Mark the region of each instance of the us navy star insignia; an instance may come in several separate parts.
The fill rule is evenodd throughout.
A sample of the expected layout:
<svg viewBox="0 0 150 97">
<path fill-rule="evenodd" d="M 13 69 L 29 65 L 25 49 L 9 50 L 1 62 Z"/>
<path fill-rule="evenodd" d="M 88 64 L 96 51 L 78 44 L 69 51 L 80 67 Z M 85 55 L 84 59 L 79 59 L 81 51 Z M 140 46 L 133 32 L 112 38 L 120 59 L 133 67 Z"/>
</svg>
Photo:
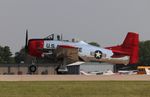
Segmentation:
<svg viewBox="0 0 150 97">
<path fill-rule="evenodd" d="M 102 56 L 102 52 L 98 50 L 96 50 L 95 53 L 95 57 L 96 59 L 100 59 Z"/>
<path fill-rule="evenodd" d="M 96 57 L 100 57 L 102 54 L 99 52 L 97 52 L 96 55 Z"/>
</svg>

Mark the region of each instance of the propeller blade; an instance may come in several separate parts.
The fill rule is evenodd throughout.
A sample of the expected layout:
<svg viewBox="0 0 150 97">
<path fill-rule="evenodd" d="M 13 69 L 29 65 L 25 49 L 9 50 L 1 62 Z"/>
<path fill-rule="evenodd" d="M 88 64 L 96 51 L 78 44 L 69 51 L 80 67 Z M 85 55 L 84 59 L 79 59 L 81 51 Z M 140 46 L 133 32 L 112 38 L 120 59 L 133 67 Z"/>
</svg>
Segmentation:
<svg viewBox="0 0 150 97">
<path fill-rule="evenodd" d="M 28 49 L 28 30 L 26 30 L 26 35 L 25 46 L 25 50 L 27 53 Z"/>
</svg>

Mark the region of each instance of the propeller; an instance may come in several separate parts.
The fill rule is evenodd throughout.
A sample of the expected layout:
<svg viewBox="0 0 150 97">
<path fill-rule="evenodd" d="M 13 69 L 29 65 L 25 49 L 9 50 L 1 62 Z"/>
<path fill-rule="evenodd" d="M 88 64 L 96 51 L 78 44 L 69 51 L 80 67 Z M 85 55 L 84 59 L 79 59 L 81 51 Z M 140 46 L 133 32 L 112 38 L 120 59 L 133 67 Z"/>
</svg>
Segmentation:
<svg viewBox="0 0 150 97">
<path fill-rule="evenodd" d="M 26 33 L 25 46 L 25 51 L 28 52 L 28 29 L 26 29 Z"/>
</svg>

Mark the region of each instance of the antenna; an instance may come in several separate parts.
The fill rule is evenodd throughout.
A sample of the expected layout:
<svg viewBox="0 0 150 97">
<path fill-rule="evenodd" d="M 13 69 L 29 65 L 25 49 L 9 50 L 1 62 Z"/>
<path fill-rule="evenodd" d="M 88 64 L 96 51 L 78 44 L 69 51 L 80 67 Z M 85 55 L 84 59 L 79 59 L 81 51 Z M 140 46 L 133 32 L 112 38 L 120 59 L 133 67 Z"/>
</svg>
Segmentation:
<svg viewBox="0 0 150 97">
<path fill-rule="evenodd" d="M 61 33 L 61 42 L 63 39 L 63 35 Z"/>
</svg>

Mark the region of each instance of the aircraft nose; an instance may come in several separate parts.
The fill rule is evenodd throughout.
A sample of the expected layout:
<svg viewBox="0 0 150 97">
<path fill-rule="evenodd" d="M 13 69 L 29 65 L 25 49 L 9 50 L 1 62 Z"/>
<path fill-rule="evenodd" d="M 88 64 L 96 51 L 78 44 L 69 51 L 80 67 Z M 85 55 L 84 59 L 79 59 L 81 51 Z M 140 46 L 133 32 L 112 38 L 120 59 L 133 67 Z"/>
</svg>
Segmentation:
<svg viewBox="0 0 150 97">
<path fill-rule="evenodd" d="M 30 41 L 29 39 L 28 48 L 29 54 L 36 57 L 41 57 L 42 51 L 39 49 L 42 49 L 44 44 L 44 40 L 40 39 L 31 39 Z"/>
</svg>

